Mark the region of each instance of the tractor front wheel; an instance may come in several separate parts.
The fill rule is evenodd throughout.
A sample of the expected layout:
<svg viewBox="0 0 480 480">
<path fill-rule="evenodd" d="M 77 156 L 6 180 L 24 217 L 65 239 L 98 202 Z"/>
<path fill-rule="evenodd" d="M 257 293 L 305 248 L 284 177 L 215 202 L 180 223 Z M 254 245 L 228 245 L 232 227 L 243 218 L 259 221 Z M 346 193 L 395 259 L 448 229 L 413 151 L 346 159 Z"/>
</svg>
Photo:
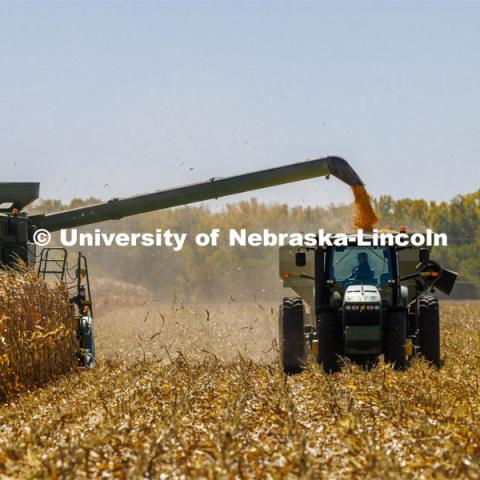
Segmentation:
<svg viewBox="0 0 480 480">
<path fill-rule="evenodd" d="M 322 365 L 325 372 L 328 373 L 333 373 L 340 370 L 340 359 L 339 354 L 340 348 L 339 346 L 341 338 L 341 327 L 338 315 L 333 312 L 322 312 L 318 314 L 317 323 L 318 347 L 318 355 L 317 359 L 318 363 Z"/>
<path fill-rule="evenodd" d="M 280 359 L 283 369 L 286 374 L 300 373 L 303 369 L 305 361 L 305 345 L 304 322 L 304 308 L 302 299 L 299 297 L 285 297 L 279 309 L 279 345 Z"/>
<path fill-rule="evenodd" d="M 394 311 L 387 315 L 384 320 L 384 356 L 385 362 L 393 364 L 396 370 L 403 370 L 406 366 L 406 358 L 405 349 L 407 324 L 406 313 L 402 311 Z"/>
</svg>

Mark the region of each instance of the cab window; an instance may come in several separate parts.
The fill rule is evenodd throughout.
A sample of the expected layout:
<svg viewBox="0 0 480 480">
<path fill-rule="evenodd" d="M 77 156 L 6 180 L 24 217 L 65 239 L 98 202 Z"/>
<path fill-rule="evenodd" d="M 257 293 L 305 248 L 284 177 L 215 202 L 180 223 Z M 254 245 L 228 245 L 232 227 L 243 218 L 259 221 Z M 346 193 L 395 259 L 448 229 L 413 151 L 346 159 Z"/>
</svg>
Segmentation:
<svg viewBox="0 0 480 480">
<path fill-rule="evenodd" d="M 353 246 L 351 247 L 335 247 L 329 268 L 327 268 L 327 278 L 333 280 L 337 283 L 345 286 L 354 285 L 373 285 L 379 287 L 387 286 L 388 281 L 392 279 L 392 259 L 390 247 L 365 247 Z"/>
</svg>

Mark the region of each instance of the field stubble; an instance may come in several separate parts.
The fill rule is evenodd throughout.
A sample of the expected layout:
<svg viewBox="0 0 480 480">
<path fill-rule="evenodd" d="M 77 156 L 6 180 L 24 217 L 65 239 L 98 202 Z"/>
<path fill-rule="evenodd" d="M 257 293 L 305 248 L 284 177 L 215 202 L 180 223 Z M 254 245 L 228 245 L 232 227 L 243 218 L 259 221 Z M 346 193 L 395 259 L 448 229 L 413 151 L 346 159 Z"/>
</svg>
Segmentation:
<svg viewBox="0 0 480 480">
<path fill-rule="evenodd" d="M 326 377 L 317 366 L 311 363 L 303 374 L 286 378 L 278 367 L 272 345 L 276 331 L 276 308 L 259 304 L 239 305 L 232 299 L 225 305 L 188 307 L 174 303 L 161 306 L 137 292 L 137 299 L 144 306 L 132 307 L 111 295 L 99 303 L 97 327 L 99 350 L 104 353 L 98 368 L 70 375 L 34 392 L 24 394 L 0 408 L 0 473 L 7 477 L 100 478 L 274 478 L 357 478 L 367 475 L 371 478 L 479 478 L 480 449 L 480 336 L 478 328 L 479 304 L 449 304 L 442 306 L 445 367 L 439 371 L 418 360 L 406 372 L 395 372 L 381 363 L 369 372 L 347 364 L 341 373 Z"/>
</svg>

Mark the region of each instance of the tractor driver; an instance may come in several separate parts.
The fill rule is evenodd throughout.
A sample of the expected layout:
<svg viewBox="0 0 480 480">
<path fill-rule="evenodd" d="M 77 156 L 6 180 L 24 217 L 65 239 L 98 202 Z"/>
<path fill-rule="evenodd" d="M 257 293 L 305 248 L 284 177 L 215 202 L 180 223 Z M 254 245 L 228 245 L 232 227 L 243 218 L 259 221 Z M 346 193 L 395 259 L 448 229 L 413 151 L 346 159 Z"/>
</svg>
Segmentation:
<svg viewBox="0 0 480 480">
<path fill-rule="evenodd" d="M 375 272 L 370 268 L 368 256 L 366 252 L 360 252 L 357 257 L 358 265 L 353 268 L 352 273 L 349 278 L 349 280 L 358 280 L 369 283 L 373 282 L 375 277 Z"/>
</svg>

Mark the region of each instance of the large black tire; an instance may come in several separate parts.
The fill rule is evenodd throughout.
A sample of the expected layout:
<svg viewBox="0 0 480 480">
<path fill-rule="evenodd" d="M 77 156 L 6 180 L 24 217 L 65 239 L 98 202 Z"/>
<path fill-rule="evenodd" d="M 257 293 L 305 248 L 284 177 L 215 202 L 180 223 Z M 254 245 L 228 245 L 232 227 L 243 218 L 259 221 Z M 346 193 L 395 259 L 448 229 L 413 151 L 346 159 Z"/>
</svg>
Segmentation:
<svg viewBox="0 0 480 480">
<path fill-rule="evenodd" d="M 407 323 L 406 312 L 402 311 L 393 311 L 384 318 L 383 338 L 384 350 L 384 359 L 386 363 L 391 363 L 397 371 L 405 369 L 407 362 L 405 352 L 406 335 Z"/>
<path fill-rule="evenodd" d="M 441 366 L 440 338 L 440 319 L 438 298 L 430 295 L 423 295 L 419 300 L 419 332 L 420 354 L 428 361 L 438 367 Z"/>
<path fill-rule="evenodd" d="M 285 297 L 280 307 L 279 314 L 279 345 L 280 359 L 283 369 L 286 374 L 292 374 L 302 372 L 305 362 L 305 345 L 304 322 L 304 307 L 301 297 Z"/>
<path fill-rule="evenodd" d="M 340 370 L 340 347 L 342 330 L 341 329 L 340 319 L 338 315 L 332 312 L 322 312 L 318 314 L 317 323 L 318 353 L 317 362 L 322 365 L 325 372 L 328 373 L 333 373 Z"/>
</svg>

